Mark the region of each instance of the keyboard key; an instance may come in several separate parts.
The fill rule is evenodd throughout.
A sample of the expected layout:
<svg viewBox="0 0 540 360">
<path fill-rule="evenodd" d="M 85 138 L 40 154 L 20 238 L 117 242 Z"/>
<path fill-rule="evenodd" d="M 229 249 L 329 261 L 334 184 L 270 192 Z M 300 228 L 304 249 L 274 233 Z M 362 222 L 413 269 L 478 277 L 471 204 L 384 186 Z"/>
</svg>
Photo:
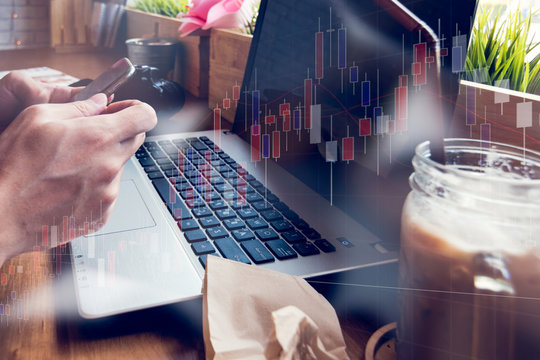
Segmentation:
<svg viewBox="0 0 540 360">
<path fill-rule="evenodd" d="M 144 171 L 147 173 L 158 171 L 159 171 L 159 167 L 156 165 L 152 165 L 150 166 L 144 167 Z"/>
<path fill-rule="evenodd" d="M 173 169 L 165 170 L 165 175 L 168 177 L 176 177 L 180 175 L 182 175 L 181 174 L 178 169 L 174 168 Z"/>
<path fill-rule="evenodd" d="M 321 236 L 317 231 L 312 228 L 310 228 L 302 230 L 302 232 L 308 239 L 313 240 L 320 239 L 321 237 Z"/>
<path fill-rule="evenodd" d="M 246 220 L 246 224 L 249 225 L 247 226 L 253 230 L 261 229 L 263 228 L 267 228 L 268 226 L 268 224 L 262 218 L 258 217 L 254 218 L 253 218 Z"/>
<path fill-rule="evenodd" d="M 216 171 L 212 169 L 208 170 L 208 169 L 200 171 L 202 175 L 205 179 L 209 179 L 213 186 L 214 185 L 218 183 L 223 183 L 224 181 L 220 176 L 220 174 Z M 215 178 L 215 180 L 212 184 L 212 179 L 213 181 Z"/>
<path fill-rule="evenodd" d="M 234 210 L 238 210 L 240 209 L 248 206 L 248 204 L 246 200 L 242 198 L 240 198 L 228 202 L 228 203 Z"/>
<path fill-rule="evenodd" d="M 160 158 L 156 160 L 157 164 L 159 164 L 161 167 L 170 165 L 171 164 L 173 163 L 167 158 Z"/>
<path fill-rule="evenodd" d="M 228 237 L 226 238 L 218 239 L 214 242 L 216 246 L 220 252 L 225 258 L 248 264 L 252 264 L 248 258 L 242 251 L 235 241 L 232 238 Z"/>
<path fill-rule="evenodd" d="M 279 202 L 279 198 L 275 195 L 269 192 L 267 192 L 265 197 L 268 202 L 273 203 Z"/>
<path fill-rule="evenodd" d="M 220 198 L 219 194 L 216 192 L 212 190 L 213 191 L 201 193 L 201 197 L 205 200 L 203 201 L 207 202 L 207 203 L 212 201 L 219 200 Z"/>
<path fill-rule="evenodd" d="M 155 165 L 155 162 L 149 157 L 138 158 L 140 164 L 144 167 L 147 167 Z"/>
<path fill-rule="evenodd" d="M 221 183 L 223 184 L 218 184 L 213 187 L 220 193 L 228 192 L 233 190 L 233 187 L 227 183 Z"/>
<path fill-rule="evenodd" d="M 204 206 L 202 206 L 200 207 L 194 208 L 192 211 L 194 216 L 198 218 L 209 216 L 213 215 L 212 214 L 212 212 L 208 207 Z"/>
<path fill-rule="evenodd" d="M 270 210 L 266 210 L 261 212 L 261 216 L 267 221 L 273 221 L 282 219 L 282 217 L 280 213 L 277 211 L 272 209 Z"/>
<path fill-rule="evenodd" d="M 173 145 L 169 146 L 171 147 L 163 147 L 163 149 L 168 156 L 173 157 L 173 158 L 178 156 L 179 151 L 177 147 Z"/>
<path fill-rule="evenodd" d="M 296 243 L 303 242 L 307 239 L 301 233 L 295 230 L 290 230 L 292 231 L 286 231 L 281 234 L 284 239 L 289 243 L 291 244 Z"/>
<path fill-rule="evenodd" d="M 281 232 L 288 231 L 293 229 L 292 225 L 286 220 L 278 220 L 270 223 L 271 225 L 276 231 Z"/>
<path fill-rule="evenodd" d="M 225 237 L 229 235 L 228 233 L 223 226 L 220 225 L 220 226 L 210 228 L 206 230 L 206 232 L 211 239 L 217 239 L 223 237 Z"/>
<path fill-rule="evenodd" d="M 147 173 L 147 176 L 152 180 L 164 177 L 160 171 L 153 171 L 155 172 L 151 172 Z"/>
<path fill-rule="evenodd" d="M 183 139 L 175 139 L 171 141 L 178 146 L 184 148 L 190 145 Z"/>
<path fill-rule="evenodd" d="M 221 184 L 223 184 L 225 180 L 220 177 L 212 177 L 211 176 L 210 183 L 215 186 Z"/>
<path fill-rule="evenodd" d="M 226 201 L 220 200 L 215 200 L 217 201 L 213 201 L 208 204 L 213 211 L 221 209 L 228 207 L 227 206 L 225 202 Z"/>
<path fill-rule="evenodd" d="M 171 170 L 172 169 L 176 169 L 176 167 L 171 163 L 170 163 L 160 166 L 163 171 Z"/>
<path fill-rule="evenodd" d="M 199 222 L 202 228 L 207 228 L 219 225 L 220 223 L 218 219 L 214 216 L 210 216 L 206 217 L 203 217 L 199 219 Z"/>
<path fill-rule="evenodd" d="M 218 210 L 215 212 L 217 217 L 221 220 L 223 220 L 236 217 L 236 214 L 232 209 L 228 208 L 224 208 L 226 209 L 222 209 Z"/>
<path fill-rule="evenodd" d="M 256 211 L 248 207 L 249 208 L 243 208 L 238 211 L 238 216 L 239 214 L 240 218 L 245 219 L 243 220 L 250 218 L 255 217 L 258 215 Z"/>
<path fill-rule="evenodd" d="M 305 230 L 309 228 L 309 224 L 302 219 L 300 218 L 293 218 L 295 219 L 291 219 L 291 221 L 293 224 L 293 225 L 302 230 Z"/>
<path fill-rule="evenodd" d="M 203 255 L 199 257 L 199 260 L 201 264 L 203 267 L 204 268 L 206 267 L 206 263 L 208 255 L 209 256 L 214 256 L 221 257 L 218 253 L 214 252 L 207 255 Z"/>
<path fill-rule="evenodd" d="M 203 241 L 201 242 L 196 242 L 191 245 L 192 249 L 196 255 L 202 255 L 211 253 L 215 252 L 215 249 L 213 245 L 208 241 Z"/>
<path fill-rule="evenodd" d="M 204 192 L 209 192 L 213 190 L 211 185 L 209 183 L 205 182 L 198 184 L 195 187 L 197 191 L 201 194 L 206 193 Z"/>
<path fill-rule="evenodd" d="M 253 239 L 255 238 L 253 234 L 250 230 L 246 229 L 239 229 L 231 232 L 233 237 L 238 241 L 243 241 Z"/>
<path fill-rule="evenodd" d="M 265 201 L 259 201 L 251 204 L 254 209 L 260 212 L 268 209 L 272 209 L 271 204 Z"/>
<path fill-rule="evenodd" d="M 297 257 L 296 253 L 286 242 L 281 239 L 271 240 L 266 242 L 265 244 L 275 257 L 279 259 L 279 260 L 283 260 Z"/>
<path fill-rule="evenodd" d="M 191 189 L 192 194 L 194 192 L 193 188 L 191 184 L 187 182 L 182 182 L 178 183 L 178 181 L 175 186 L 175 187 L 178 191 L 182 193 Z M 188 195 L 187 193 L 186 196 Z M 192 195 L 191 197 L 193 197 Z"/>
<path fill-rule="evenodd" d="M 164 158 L 168 158 L 168 156 L 161 150 L 157 149 L 150 152 L 153 158 L 157 160 L 158 159 Z"/>
<path fill-rule="evenodd" d="M 235 191 L 230 191 L 222 194 L 224 200 L 228 202 L 232 201 L 233 200 L 237 199 L 240 197 L 238 193 Z"/>
<path fill-rule="evenodd" d="M 246 195 L 246 200 L 250 202 L 255 202 L 263 200 L 263 197 L 259 194 L 254 192 Z"/>
<path fill-rule="evenodd" d="M 199 176 L 192 177 L 187 180 L 194 186 L 197 186 L 203 183 L 204 182 L 204 178 L 203 177 L 199 175 Z"/>
<path fill-rule="evenodd" d="M 221 172 L 222 177 L 226 179 L 230 179 L 237 178 L 238 176 L 238 174 L 233 170 L 229 168 L 229 170 Z"/>
<path fill-rule="evenodd" d="M 178 223 L 179 228 L 183 231 L 186 231 L 198 229 L 199 227 L 197 223 L 194 219 L 188 219 L 180 221 Z"/>
<path fill-rule="evenodd" d="M 186 202 L 186 206 L 191 209 L 201 207 L 206 205 L 206 201 L 204 199 L 197 195 L 190 199 L 188 199 L 184 202 Z"/>
<path fill-rule="evenodd" d="M 302 242 L 293 244 L 293 248 L 301 255 L 304 256 L 308 256 L 315 255 L 320 253 L 319 249 L 314 245 L 312 243 L 305 241 L 307 242 Z"/>
<path fill-rule="evenodd" d="M 206 160 L 200 157 L 199 157 L 192 159 L 192 163 L 198 168 L 206 166 Z"/>
<path fill-rule="evenodd" d="M 279 236 L 273 229 L 269 228 L 264 228 L 266 229 L 260 229 L 255 231 L 255 233 L 260 240 L 265 241 L 266 241 L 279 238 Z"/>
<path fill-rule="evenodd" d="M 213 160 L 209 163 L 214 167 L 215 167 L 218 172 L 219 170 L 220 168 L 221 170 L 221 166 L 226 166 L 226 163 L 224 161 L 220 160 Z M 228 167 L 223 168 L 228 170 Z"/>
<path fill-rule="evenodd" d="M 192 199 L 197 195 L 194 189 L 190 186 L 188 187 L 187 187 L 183 190 L 179 191 L 180 195 L 184 200 Z"/>
<path fill-rule="evenodd" d="M 315 241 L 314 242 L 314 243 L 317 247 L 323 251 L 323 252 L 328 253 L 336 251 L 336 249 L 328 240 L 324 239 L 320 239 Z"/>
<path fill-rule="evenodd" d="M 250 185 L 254 188 L 258 188 L 263 187 L 263 185 L 260 181 L 253 179 L 255 180 L 250 181 L 248 180 Z"/>
<path fill-rule="evenodd" d="M 203 142 L 199 141 L 193 141 L 195 142 L 191 142 L 191 146 L 194 148 L 198 151 L 207 151 L 208 149 L 208 148 Z"/>
<path fill-rule="evenodd" d="M 275 260 L 271 253 L 270 253 L 260 241 L 256 240 L 249 240 L 241 243 L 241 246 L 251 259 L 252 259 L 255 264 L 260 264 L 269 262 L 273 262 Z"/>
<path fill-rule="evenodd" d="M 289 209 L 290 210 L 286 210 L 282 211 L 283 217 L 284 215 L 287 219 L 291 220 L 299 218 L 299 216 L 293 211 Z"/>
<path fill-rule="evenodd" d="M 236 176 L 237 177 L 232 177 L 228 179 L 229 183 L 234 187 L 239 189 L 243 188 L 246 189 L 247 183 L 244 179 L 239 178 Z M 243 191 L 246 192 L 245 190 Z"/>
<path fill-rule="evenodd" d="M 170 212 L 175 220 L 182 220 L 189 219 L 192 217 L 189 211 L 186 206 L 182 203 L 181 199 L 171 186 L 168 180 L 163 178 L 153 180 L 153 184 L 162 199 L 166 204 Z"/>
<path fill-rule="evenodd" d="M 178 165 L 179 169 L 183 172 L 190 171 L 194 171 L 195 169 L 195 167 L 185 159 L 180 163 L 178 163 Z"/>
<path fill-rule="evenodd" d="M 144 148 L 143 146 L 142 148 L 142 146 L 138 148 L 135 154 L 137 158 L 138 158 L 142 157 L 147 156 L 147 152 Z"/>
<path fill-rule="evenodd" d="M 223 174 L 224 173 L 232 172 L 233 171 L 228 165 L 224 164 L 223 165 L 217 166 L 216 169 L 219 172 Z"/>
<path fill-rule="evenodd" d="M 199 229 L 195 230 L 187 231 L 183 234 L 188 242 L 191 243 L 195 242 L 202 241 L 206 240 L 206 237 L 203 231 Z"/>
<path fill-rule="evenodd" d="M 254 187 L 257 192 L 265 197 L 266 195 L 269 191 L 268 189 L 263 186 L 258 186 L 260 187 Z"/>
<path fill-rule="evenodd" d="M 200 174 L 197 170 L 186 170 L 188 171 L 184 171 L 184 176 L 189 179 L 194 178 L 196 178 L 201 175 Z"/>
<path fill-rule="evenodd" d="M 226 229 L 227 229 L 230 231 L 240 229 L 244 227 L 245 225 L 243 221 L 238 218 L 233 218 L 231 219 L 227 219 L 223 222 Z"/>
</svg>

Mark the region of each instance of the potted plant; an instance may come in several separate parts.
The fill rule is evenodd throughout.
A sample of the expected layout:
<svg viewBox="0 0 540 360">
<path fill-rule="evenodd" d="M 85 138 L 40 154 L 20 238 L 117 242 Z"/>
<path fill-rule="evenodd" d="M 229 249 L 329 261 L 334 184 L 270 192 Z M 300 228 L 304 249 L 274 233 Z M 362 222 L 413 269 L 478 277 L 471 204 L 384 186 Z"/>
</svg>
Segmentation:
<svg viewBox="0 0 540 360">
<path fill-rule="evenodd" d="M 451 131 L 452 136 L 484 139 L 521 146 L 540 151 L 540 142 L 534 139 L 540 139 L 540 129 L 537 125 L 540 112 L 540 96 L 536 95 L 540 89 L 540 53 L 539 44 L 530 33 L 532 16 L 536 13 L 528 9 L 519 9 L 519 3 L 516 9 L 511 10 L 509 5 L 504 5 L 497 8 L 484 5 L 479 7 L 476 22 L 472 32 L 460 88 L 460 92 Z"/>
<path fill-rule="evenodd" d="M 182 16 L 183 24 L 179 30 L 184 36 L 197 29 L 211 29 L 209 56 L 209 108 L 221 107 L 222 118 L 233 121 L 236 108 L 236 102 L 232 100 L 234 85 L 241 85 L 251 42 L 253 30 L 258 13 L 259 0 L 247 0 L 230 2 L 217 0 L 196 0 L 186 15 Z"/>
<path fill-rule="evenodd" d="M 529 39 L 530 35 L 532 14 L 530 10 L 524 17 L 519 8 L 504 15 L 502 6 L 495 12 L 493 7 L 480 6 L 478 19 L 473 29 L 471 40 L 465 65 L 464 79 L 490 85 L 499 86 L 522 92 L 535 93 L 540 81 L 540 54 L 537 48 L 540 42 Z M 536 52 L 537 56 L 532 57 Z"/>
<path fill-rule="evenodd" d="M 134 2 L 134 8 L 126 8 L 126 32 L 127 38 L 143 38 L 157 36 L 161 38 L 174 39 L 179 42 L 173 79 L 179 83 L 189 92 L 198 97 L 208 97 L 209 41 L 210 31 L 199 30 L 185 37 L 179 37 L 178 28 L 184 23 L 177 16 L 189 10 L 187 0 L 138 0 Z"/>
</svg>

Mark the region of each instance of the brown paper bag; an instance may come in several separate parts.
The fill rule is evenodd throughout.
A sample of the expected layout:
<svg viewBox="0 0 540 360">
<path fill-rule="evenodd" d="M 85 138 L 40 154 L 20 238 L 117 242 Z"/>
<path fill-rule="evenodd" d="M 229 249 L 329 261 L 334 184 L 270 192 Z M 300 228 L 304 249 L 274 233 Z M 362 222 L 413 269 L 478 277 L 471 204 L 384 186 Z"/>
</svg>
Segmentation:
<svg viewBox="0 0 540 360">
<path fill-rule="evenodd" d="M 305 359 L 313 354 L 313 359 L 348 359 L 338 319 L 332 306 L 304 280 L 300 278 L 208 255 L 205 279 L 203 285 L 203 332 L 207 359 L 222 360 L 263 359 Z"/>
</svg>

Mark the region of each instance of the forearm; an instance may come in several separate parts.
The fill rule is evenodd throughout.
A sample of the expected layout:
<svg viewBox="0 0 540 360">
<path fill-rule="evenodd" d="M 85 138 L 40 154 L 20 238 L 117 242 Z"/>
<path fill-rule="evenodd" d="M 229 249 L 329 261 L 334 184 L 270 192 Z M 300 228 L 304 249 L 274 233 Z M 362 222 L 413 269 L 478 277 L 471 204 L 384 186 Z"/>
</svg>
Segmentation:
<svg viewBox="0 0 540 360">
<path fill-rule="evenodd" d="M 0 267 L 9 259 L 17 254 L 16 246 L 21 244 L 21 242 L 16 231 L 16 219 L 11 218 L 15 212 L 13 208 L 14 204 L 11 204 L 9 197 L 9 192 L 13 190 L 2 180 L 2 176 L 0 174 L 0 214 L 2 214 L 0 217 Z"/>
</svg>

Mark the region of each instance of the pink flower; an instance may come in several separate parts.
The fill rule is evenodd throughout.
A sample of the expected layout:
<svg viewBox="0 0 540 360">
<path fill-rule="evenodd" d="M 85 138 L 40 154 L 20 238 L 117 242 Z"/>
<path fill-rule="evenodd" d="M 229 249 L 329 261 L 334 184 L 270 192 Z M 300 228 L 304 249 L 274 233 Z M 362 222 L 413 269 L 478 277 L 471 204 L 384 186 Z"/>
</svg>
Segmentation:
<svg viewBox="0 0 540 360">
<path fill-rule="evenodd" d="M 182 19 L 183 22 L 179 29 L 183 37 L 200 28 L 204 30 L 211 28 L 240 28 L 246 25 L 249 20 L 253 17 L 253 0 L 193 0 L 192 4 L 187 14 L 183 15 L 179 13 L 178 17 Z"/>
</svg>

